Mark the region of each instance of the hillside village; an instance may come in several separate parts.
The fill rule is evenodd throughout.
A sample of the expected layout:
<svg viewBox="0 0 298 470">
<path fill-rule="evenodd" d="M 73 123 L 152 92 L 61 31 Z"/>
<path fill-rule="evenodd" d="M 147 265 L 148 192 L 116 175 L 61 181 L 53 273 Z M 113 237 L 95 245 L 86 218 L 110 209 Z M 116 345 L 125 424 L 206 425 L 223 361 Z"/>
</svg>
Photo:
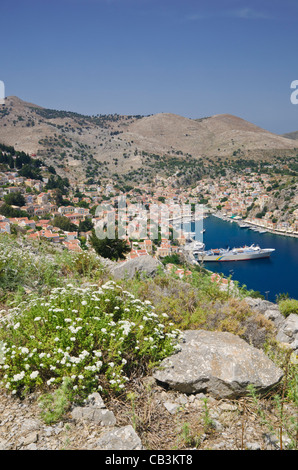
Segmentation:
<svg viewBox="0 0 298 470">
<path fill-rule="evenodd" d="M 183 257 L 188 235 L 183 232 L 174 237 L 174 219 L 181 217 L 174 212 L 175 207 L 204 206 L 205 212 L 289 236 L 298 236 L 298 205 L 295 174 L 278 175 L 256 172 L 248 166 L 242 171 L 208 176 L 189 186 L 177 185 L 177 175 L 166 177 L 157 174 L 154 181 L 121 188 L 116 178 L 108 178 L 100 184 L 75 183 L 59 177 L 54 170 L 31 156 L 27 167 L 17 164 L 18 155 L 11 153 L 8 164 L 0 162 L 0 239 L 3 246 L 3 284 L 9 294 L 1 312 L 3 322 L 10 317 L 9 303 L 20 287 L 23 294 L 22 310 L 26 302 L 40 302 L 42 310 L 32 310 L 30 328 L 42 319 L 45 306 L 55 313 L 53 319 L 63 311 L 59 300 L 70 304 L 65 321 L 70 336 L 68 350 L 75 344 L 82 328 L 88 328 L 89 322 L 77 316 L 78 311 L 104 312 L 103 319 L 108 318 L 109 338 L 114 338 L 116 322 L 112 321 L 108 312 L 121 297 L 110 276 L 118 280 L 122 295 L 127 295 L 130 303 L 120 303 L 124 318 L 118 322 L 123 336 L 122 325 L 136 325 L 131 310 L 138 315 L 140 307 L 148 309 L 144 322 L 159 316 L 152 309 L 168 321 L 168 328 L 178 325 L 185 333 L 187 350 L 182 364 L 183 388 L 168 387 L 168 376 L 132 374 L 128 382 L 127 394 L 113 396 L 108 385 L 102 397 L 97 392 L 87 396 L 84 406 L 77 406 L 63 390 L 66 406 L 55 416 L 45 409 L 41 412 L 41 403 L 30 395 L 27 402 L 17 400 L 5 390 L 1 389 L 0 400 L 3 413 L 0 449 L 115 449 L 164 449 L 254 449 L 297 448 L 297 423 L 295 429 L 291 420 L 297 411 L 297 383 L 291 379 L 297 366 L 297 304 L 290 304 L 291 313 L 288 318 L 282 312 L 292 300 L 287 299 L 278 304 L 255 298 L 253 292 L 239 290 L 234 282 L 213 273 L 176 263 L 177 257 Z M 245 361 L 245 374 L 234 382 L 238 385 L 243 379 L 243 387 L 251 383 L 251 395 L 254 391 L 256 364 L 266 380 L 270 369 L 270 387 L 278 386 L 283 398 L 289 400 L 284 405 L 282 436 L 276 442 L 275 435 L 280 429 L 280 417 L 276 408 L 264 399 L 253 402 L 254 396 L 225 396 L 224 391 L 186 391 L 184 374 L 190 368 L 196 370 L 198 353 L 188 347 L 204 333 L 209 349 L 217 349 L 222 371 L 228 370 L 232 359 L 237 361 L 234 369 L 241 370 Z M 128 248 L 126 259 L 101 265 L 103 258 L 94 255 L 91 250 L 93 229 L 99 224 L 111 221 L 119 222 L 119 198 L 125 198 L 128 210 L 123 219 L 127 226 L 126 240 Z M 63 328 L 55 323 L 52 333 L 41 331 L 41 337 L 47 339 L 53 334 L 48 355 L 46 346 L 18 348 L 22 351 L 37 350 L 39 360 L 46 356 L 51 361 L 45 386 L 48 390 L 55 379 L 53 375 L 59 360 L 64 374 L 65 357 L 50 359 L 54 344 Z M 126 277 L 125 266 L 121 264 L 127 259 L 142 264 L 144 274 L 146 257 L 155 264 L 153 277 Z M 276 346 L 276 337 L 281 343 L 280 349 L 270 355 L 287 370 L 285 374 L 266 356 L 254 356 L 268 343 Z M 168 226 L 154 238 L 151 228 L 160 223 L 160 213 L 155 207 L 165 207 L 171 215 Z M 86 383 L 85 370 L 98 370 L 89 364 L 82 372 L 74 362 L 79 371 L 69 377 L 74 389 Z M 79 360 L 86 355 L 94 330 L 83 330 Z M 111 345 L 106 350 L 119 355 L 122 367 L 140 349 L 137 345 L 125 358 Z M 261 405 L 275 432 L 268 433 L 259 413 Z M 98 323 L 101 317 L 93 316 L 100 333 L 106 341 L 107 323 Z M 44 362 L 39 363 L 30 373 L 30 380 L 38 379 L 40 371 L 44 371 Z M 181 383 L 179 367 L 170 365 L 170 380 L 176 376 Z M 138 204 L 151 213 L 148 221 L 142 211 L 134 213 Z M 113 356 L 105 360 L 111 372 L 117 359 Z M 21 380 L 25 373 L 21 372 L 12 376 L 13 382 Z M 205 366 L 211 353 L 207 349 L 202 355 Z M 144 339 L 145 346 L 154 341 L 150 326 L 150 337 Z M 211 376 L 210 383 L 221 383 L 223 379 Z M 134 362 L 144 367 L 141 354 Z M 51 292 L 53 304 L 43 301 Z M 172 355 L 169 360 L 179 359 L 180 350 Z M 69 324 L 72 315 L 81 325 Z M 24 339 L 35 340 L 34 335 L 24 334 Z M 221 345 L 227 334 L 231 344 Z M 146 323 L 139 325 L 138 333 L 145 330 Z M 20 322 L 11 329 L 17 335 Z M 16 274 L 15 265 L 19 258 L 21 264 Z M 109 384 L 115 384 L 114 373 L 109 379 Z M 95 359 L 101 353 L 92 347 Z M 170 332 L 160 338 L 173 337 L 174 333 Z M 22 237 L 8 237 L 4 234 L 18 234 Z M 9 365 L 5 363 L 2 371 L 7 372 Z M 100 213 L 96 210 L 99 205 L 105 209 Z M 90 267 L 84 273 L 84 261 Z M 96 361 L 96 367 L 102 367 L 102 361 Z M 264 383 L 264 392 L 268 393 L 268 384 Z M 143 418 L 143 412 L 148 409 L 148 416 Z M 94 301 L 103 303 L 94 307 Z M 157 320 L 160 329 L 165 326 Z M 195 376 L 191 383 L 199 382 Z M 198 371 L 205 368 L 199 364 Z M 94 295 L 104 293 L 100 298 Z"/>
<path fill-rule="evenodd" d="M 59 243 L 69 251 L 80 251 L 88 248 L 88 242 L 91 230 L 102 218 L 108 217 L 117 218 L 117 203 L 119 196 L 126 198 L 128 209 L 130 204 L 140 204 L 148 208 L 163 204 L 171 210 L 173 204 L 184 205 L 204 204 L 206 211 L 216 212 L 219 216 L 232 218 L 249 225 L 293 236 L 298 236 L 298 197 L 294 179 L 287 176 L 280 177 L 276 187 L 275 178 L 267 174 L 252 173 L 248 167 L 242 174 L 213 178 L 208 176 L 189 188 L 175 188 L 175 176 L 167 178 L 156 176 L 153 184 L 142 184 L 131 188 L 126 193 L 119 189 L 116 181 L 109 179 L 101 186 L 94 184 L 79 184 L 74 188 L 70 186 L 65 194 L 57 198 L 57 189 L 47 189 L 49 174 L 38 180 L 21 176 L 16 169 L 0 172 L 0 211 L 7 195 L 22 194 L 24 203 L 21 207 L 12 205 L 13 209 L 23 211 L 22 216 L 11 217 L 0 214 L 0 233 L 10 233 L 14 230 L 21 230 L 28 239 L 44 239 L 54 243 Z M 140 236 L 141 216 L 127 215 L 127 230 L 126 238 L 131 249 L 126 256 L 128 259 L 149 254 L 162 258 L 181 252 L 181 247 L 187 242 L 184 234 L 171 241 L 170 232 L 164 233 L 157 243 L 151 238 L 149 223 L 146 232 L 147 236 Z M 72 230 L 67 230 L 54 225 L 58 215 L 69 221 Z M 104 202 L 110 208 L 99 216 L 95 215 L 96 207 Z M 286 191 L 285 203 L 281 204 L 279 197 L 282 190 Z M 87 221 L 87 231 L 82 224 Z M 40 171 L 47 170 L 45 166 Z M 174 228 L 169 224 L 169 230 Z"/>
</svg>

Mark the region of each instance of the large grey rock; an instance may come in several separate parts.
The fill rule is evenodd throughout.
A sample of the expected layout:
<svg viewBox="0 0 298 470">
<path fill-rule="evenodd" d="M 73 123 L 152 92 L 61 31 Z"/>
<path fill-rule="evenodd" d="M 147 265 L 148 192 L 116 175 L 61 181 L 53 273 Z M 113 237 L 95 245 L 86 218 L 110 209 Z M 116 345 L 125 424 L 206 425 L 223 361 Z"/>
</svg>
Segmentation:
<svg viewBox="0 0 298 470">
<path fill-rule="evenodd" d="M 163 267 L 162 263 L 158 260 L 149 255 L 144 255 L 118 264 L 111 267 L 110 270 L 111 275 L 116 279 L 132 279 L 138 272 L 141 276 L 143 275 L 150 276 L 154 276 L 157 272 L 158 268 L 162 268 Z"/>
<path fill-rule="evenodd" d="M 166 384 L 171 388 L 187 394 L 201 392 L 208 393 L 216 398 L 232 398 L 247 395 L 247 385 L 253 385 L 257 391 L 265 390 L 275 385 L 281 380 L 283 373 L 262 351 L 253 347 L 237 336 L 224 332 L 212 332 L 201 330 L 189 330 L 184 333 L 184 339 L 181 343 L 181 350 L 177 353 L 162 361 L 160 368 L 154 371 L 153 376 L 158 381 Z"/>
<path fill-rule="evenodd" d="M 123 427 L 114 429 L 110 431 L 105 432 L 92 447 L 93 449 L 102 450 L 143 450 L 143 446 L 139 437 L 136 433 L 131 425 L 128 425 Z"/>
</svg>

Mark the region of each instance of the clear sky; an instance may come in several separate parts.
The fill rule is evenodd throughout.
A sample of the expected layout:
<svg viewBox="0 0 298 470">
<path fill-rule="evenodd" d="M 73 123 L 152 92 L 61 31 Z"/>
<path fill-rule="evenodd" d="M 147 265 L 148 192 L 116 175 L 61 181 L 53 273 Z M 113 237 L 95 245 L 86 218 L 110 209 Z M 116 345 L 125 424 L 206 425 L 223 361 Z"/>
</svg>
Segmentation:
<svg viewBox="0 0 298 470">
<path fill-rule="evenodd" d="M 22 99 L 48 108 L 68 110 L 86 114 L 151 114 L 167 112 L 193 118 L 225 113 L 234 114 L 273 132 L 282 133 L 298 130 L 298 106 L 291 103 L 291 82 L 298 79 L 298 0 L 94 0 L 0 0 L 0 78 L 5 84 L 6 96 L 15 95 Z"/>
</svg>

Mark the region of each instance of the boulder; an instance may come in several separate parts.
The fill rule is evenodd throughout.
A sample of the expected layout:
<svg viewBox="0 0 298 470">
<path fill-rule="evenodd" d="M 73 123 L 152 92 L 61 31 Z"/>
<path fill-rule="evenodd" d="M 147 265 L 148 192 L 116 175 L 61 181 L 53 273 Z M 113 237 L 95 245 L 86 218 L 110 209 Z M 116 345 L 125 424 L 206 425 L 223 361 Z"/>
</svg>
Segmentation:
<svg viewBox="0 0 298 470">
<path fill-rule="evenodd" d="M 113 430 L 105 432 L 97 441 L 92 447 L 92 449 L 99 450 L 136 450 L 144 450 L 140 439 L 136 433 L 131 425 L 128 425 L 123 427 L 118 428 L 114 428 Z"/>
<path fill-rule="evenodd" d="M 201 330 L 189 330 L 184 332 L 184 337 L 181 341 L 181 347 L 180 351 L 162 361 L 159 368 L 154 371 L 153 376 L 157 381 L 165 384 L 172 389 L 189 394 L 201 392 L 207 393 L 216 398 L 235 398 L 246 395 L 248 385 L 252 385 L 257 391 L 264 391 L 278 384 L 284 373 L 260 350 L 252 346 L 237 336 L 226 332 L 213 332 Z"/>
<path fill-rule="evenodd" d="M 110 272 L 112 276 L 116 279 L 131 279 L 138 273 L 142 276 L 154 276 L 159 268 L 164 268 L 161 262 L 149 255 L 144 255 L 124 262 L 118 263 L 110 268 Z"/>
<path fill-rule="evenodd" d="M 73 419 L 78 420 L 84 420 L 98 424 L 102 426 L 110 426 L 116 424 L 116 419 L 112 411 L 106 409 L 105 405 L 99 393 L 94 393 L 89 396 L 86 402 L 85 406 L 80 406 L 74 407 L 71 413 Z"/>
</svg>

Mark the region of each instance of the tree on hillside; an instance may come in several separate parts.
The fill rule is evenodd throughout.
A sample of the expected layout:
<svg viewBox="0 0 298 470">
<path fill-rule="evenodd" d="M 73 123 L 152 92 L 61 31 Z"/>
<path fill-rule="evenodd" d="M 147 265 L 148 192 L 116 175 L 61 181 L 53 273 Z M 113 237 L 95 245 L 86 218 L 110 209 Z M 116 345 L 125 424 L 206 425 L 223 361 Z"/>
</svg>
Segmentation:
<svg viewBox="0 0 298 470">
<path fill-rule="evenodd" d="M 94 224 L 92 222 L 90 218 L 86 218 L 85 220 L 81 221 L 80 221 L 78 230 L 81 232 L 87 232 L 93 229 L 94 228 Z"/>
<path fill-rule="evenodd" d="M 17 193 L 10 193 L 4 196 L 4 201 L 5 199 L 6 204 L 10 205 L 14 205 L 20 207 L 24 206 L 26 202 L 24 196 L 19 192 L 15 192 Z"/>
<path fill-rule="evenodd" d="M 127 243 L 126 240 L 122 240 L 118 238 L 112 239 L 107 238 L 101 239 L 97 237 L 94 230 L 93 231 L 90 240 L 92 246 L 99 255 L 105 258 L 108 258 L 112 260 L 125 259 L 125 254 L 129 252 L 130 248 Z"/>
<path fill-rule="evenodd" d="M 74 224 L 66 217 L 61 215 L 62 216 L 59 215 L 55 216 L 52 222 L 52 225 L 61 229 L 61 230 L 71 232 L 78 231 L 78 227 Z"/>
<path fill-rule="evenodd" d="M 27 212 L 20 209 L 13 208 L 13 207 L 5 203 L 4 204 L 0 206 L 0 214 L 3 215 L 8 218 L 21 217 L 29 217 L 28 213 Z"/>
</svg>

